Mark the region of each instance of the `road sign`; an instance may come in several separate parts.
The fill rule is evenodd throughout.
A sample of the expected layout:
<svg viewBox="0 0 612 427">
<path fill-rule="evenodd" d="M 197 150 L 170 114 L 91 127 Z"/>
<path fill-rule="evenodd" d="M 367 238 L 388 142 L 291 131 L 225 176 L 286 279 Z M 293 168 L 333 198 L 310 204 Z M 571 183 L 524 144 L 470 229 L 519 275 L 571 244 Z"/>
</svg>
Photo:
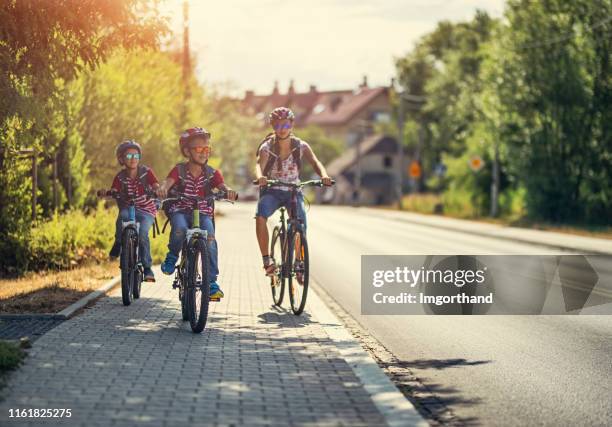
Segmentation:
<svg viewBox="0 0 612 427">
<path fill-rule="evenodd" d="M 479 156 L 475 155 L 471 157 L 469 161 L 469 165 L 472 170 L 472 171 L 477 172 L 481 170 L 484 167 L 485 163 L 483 159 Z"/>
<path fill-rule="evenodd" d="M 421 174 L 421 167 L 418 161 L 412 161 L 409 166 L 409 170 L 408 170 L 410 178 L 420 178 Z"/>
</svg>

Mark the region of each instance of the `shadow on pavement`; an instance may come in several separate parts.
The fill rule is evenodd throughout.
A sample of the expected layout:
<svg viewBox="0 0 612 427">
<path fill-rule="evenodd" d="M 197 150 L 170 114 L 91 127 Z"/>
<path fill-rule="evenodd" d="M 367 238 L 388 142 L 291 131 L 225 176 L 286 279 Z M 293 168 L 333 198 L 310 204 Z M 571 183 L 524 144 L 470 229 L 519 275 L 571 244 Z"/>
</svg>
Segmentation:
<svg viewBox="0 0 612 427">
<path fill-rule="evenodd" d="M 479 360 L 469 361 L 463 358 L 457 358 L 453 359 L 420 359 L 409 361 L 401 361 L 397 366 L 416 369 L 434 369 L 439 370 L 447 368 L 466 366 L 474 366 L 491 363 L 491 360 Z"/>
</svg>

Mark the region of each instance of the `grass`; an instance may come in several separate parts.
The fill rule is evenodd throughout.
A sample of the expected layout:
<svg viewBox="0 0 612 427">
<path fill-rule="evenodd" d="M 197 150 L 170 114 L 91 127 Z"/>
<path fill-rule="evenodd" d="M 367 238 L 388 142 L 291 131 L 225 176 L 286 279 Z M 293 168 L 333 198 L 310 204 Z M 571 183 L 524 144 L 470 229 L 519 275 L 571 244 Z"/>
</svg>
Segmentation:
<svg viewBox="0 0 612 427">
<path fill-rule="evenodd" d="M 17 279 L 0 280 L 0 313 L 56 313 L 60 311 L 101 286 L 107 281 L 119 273 L 118 262 L 106 262 L 98 264 L 91 264 L 64 271 L 46 271 L 35 273 L 29 273 L 24 277 Z"/>
</svg>

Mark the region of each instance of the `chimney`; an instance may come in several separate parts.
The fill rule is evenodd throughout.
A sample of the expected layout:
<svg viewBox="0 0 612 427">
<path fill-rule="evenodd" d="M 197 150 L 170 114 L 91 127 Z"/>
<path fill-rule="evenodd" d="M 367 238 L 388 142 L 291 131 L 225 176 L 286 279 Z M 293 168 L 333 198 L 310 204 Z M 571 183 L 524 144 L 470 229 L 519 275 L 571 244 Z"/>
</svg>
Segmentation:
<svg viewBox="0 0 612 427">
<path fill-rule="evenodd" d="M 274 86 L 273 90 L 272 95 L 278 95 L 279 93 L 278 85 L 278 81 L 276 81 L 274 82 Z"/>
<path fill-rule="evenodd" d="M 317 93 L 317 89 L 315 85 L 310 85 L 310 93 Z"/>
<path fill-rule="evenodd" d="M 339 106 L 342 101 L 342 100 L 340 96 L 336 96 L 331 100 L 330 105 L 332 112 L 335 112 Z"/>
<path fill-rule="evenodd" d="M 288 95 L 291 96 L 295 95 L 294 82 L 293 78 L 291 81 L 290 79 L 290 83 L 288 91 Z"/>
<path fill-rule="evenodd" d="M 254 91 L 252 90 L 248 90 L 245 92 L 244 101 L 247 102 L 251 101 L 254 96 Z"/>
<path fill-rule="evenodd" d="M 367 74 L 363 76 L 363 81 L 361 85 L 360 84 L 360 88 L 367 88 L 368 86 Z"/>
</svg>

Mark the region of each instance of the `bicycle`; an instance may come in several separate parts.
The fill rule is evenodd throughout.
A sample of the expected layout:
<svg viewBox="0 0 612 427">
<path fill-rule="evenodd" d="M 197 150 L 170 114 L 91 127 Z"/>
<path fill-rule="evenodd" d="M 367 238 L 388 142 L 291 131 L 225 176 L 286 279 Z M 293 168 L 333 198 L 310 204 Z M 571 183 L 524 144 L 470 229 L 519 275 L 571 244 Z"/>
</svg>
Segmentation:
<svg viewBox="0 0 612 427">
<path fill-rule="evenodd" d="M 174 290 L 179 288 L 179 299 L 181 303 L 182 320 L 190 322 L 191 329 L 195 333 L 200 333 L 205 327 L 207 321 L 210 301 L 217 302 L 221 299 L 210 299 L 210 283 L 207 279 L 209 274 L 209 252 L 207 244 L 208 231 L 200 229 L 200 214 L 197 203 L 202 200 L 211 201 L 226 201 L 233 204 L 233 201 L 226 199 L 226 192 L 218 192 L 205 197 L 191 197 L 182 195 L 165 199 L 163 203 L 187 200 L 193 203 L 192 212 L 192 227 L 187 230 L 181 252 L 181 256 L 172 286 Z M 164 232 L 169 221 L 169 217 L 162 230 Z"/>
<path fill-rule="evenodd" d="M 281 187 L 289 187 L 291 191 L 291 198 L 288 211 L 288 222 L 285 218 L 285 207 L 280 207 L 280 222 L 273 229 L 270 247 L 270 255 L 276 266 L 274 273 L 270 278 L 273 301 L 275 305 L 281 306 L 284 296 L 286 282 L 289 289 L 289 295 L 292 312 L 296 315 L 300 315 L 305 307 L 309 283 L 309 261 L 308 244 L 302 221 L 297 217 L 297 195 L 299 190 L 304 187 L 311 186 L 323 187 L 322 180 L 311 180 L 298 183 L 287 183 L 277 180 L 267 180 L 266 188 Z M 256 179 L 253 184 L 259 184 Z M 332 185 L 336 182 L 332 179 Z M 281 263 L 277 262 L 280 258 Z"/>
<path fill-rule="evenodd" d="M 121 246 L 120 262 L 121 276 L 122 299 L 123 305 L 128 306 L 136 299 L 140 298 L 141 292 L 141 286 L 144 279 L 144 273 L 142 264 L 139 257 L 139 235 L 140 223 L 136 221 L 136 214 L 135 201 L 138 196 L 128 196 L 115 190 L 102 190 L 97 192 L 98 197 L 111 197 L 119 201 L 129 203 L 128 209 L 129 215 L 128 221 L 122 221 Z M 159 234 L 157 219 L 154 220 L 153 227 L 154 238 L 156 233 Z M 145 195 L 153 199 L 157 197 L 153 191 L 145 191 Z"/>
</svg>

